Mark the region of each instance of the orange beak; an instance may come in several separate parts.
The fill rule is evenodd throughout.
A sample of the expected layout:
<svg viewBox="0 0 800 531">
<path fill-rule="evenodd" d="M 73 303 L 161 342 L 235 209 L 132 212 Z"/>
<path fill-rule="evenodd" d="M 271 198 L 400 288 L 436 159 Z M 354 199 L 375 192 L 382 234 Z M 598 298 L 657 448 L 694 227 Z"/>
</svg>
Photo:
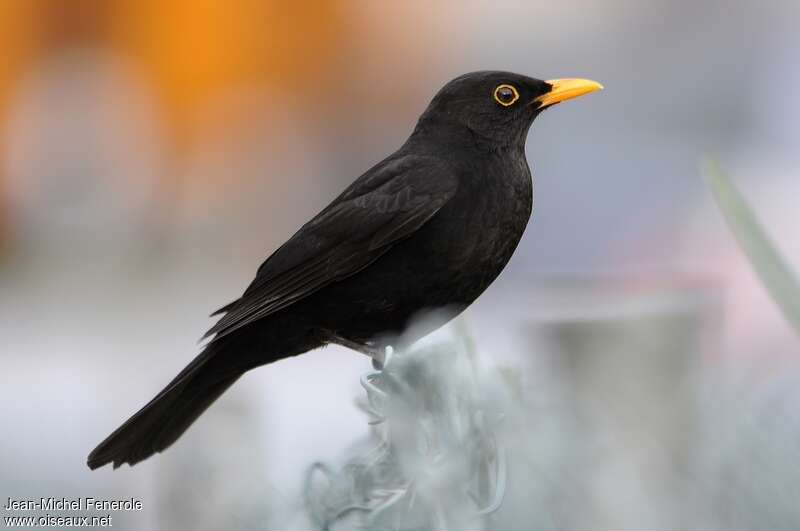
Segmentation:
<svg viewBox="0 0 800 531">
<path fill-rule="evenodd" d="M 599 83 L 595 81 L 586 79 L 556 79 L 545 81 L 552 86 L 550 91 L 536 98 L 534 101 L 538 103 L 540 108 L 542 108 L 595 91 L 602 90 L 603 86 Z"/>
</svg>

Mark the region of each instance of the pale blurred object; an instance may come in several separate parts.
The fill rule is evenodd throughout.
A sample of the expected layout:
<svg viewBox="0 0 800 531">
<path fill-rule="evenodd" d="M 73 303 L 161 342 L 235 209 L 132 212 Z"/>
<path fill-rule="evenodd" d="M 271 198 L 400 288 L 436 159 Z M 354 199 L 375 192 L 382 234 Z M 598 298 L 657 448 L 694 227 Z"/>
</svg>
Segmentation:
<svg viewBox="0 0 800 531">
<path fill-rule="evenodd" d="M 754 270 L 758 275 L 764 287 L 775 303 L 783 312 L 784 316 L 795 328 L 796 332 L 800 333 L 800 284 L 795 273 L 787 265 L 785 260 L 765 230 L 745 199 L 734 185 L 727 177 L 716 161 L 709 161 L 706 171 L 708 181 L 719 207 L 727 222 L 729 229 L 738 242 L 742 250 L 747 256 Z"/>
<path fill-rule="evenodd" d="M 725 303 L 722 316 L 724 325 L 722 351 L 745 362 L 739 369 L 746 369 L 754 365 L 767 368 L 774 364 L 778 367 L 790 358 L 799 363 L 800 339 L 763 284 L 727 226 L 708 192 L 697 203 L 692 215 L 681 232 L 677 252 L 685 266 L 714 277 L 725 287 Z M 800 270 L 800 237 L 795 229 L 796 197 L 799 187 L 800 168 L 781 167 L 780 163 L 763 161 L 764 164 L 739 165 L 730 172 L 730 178 L 737 184 L 786 260 L 789 267 L 796 271 Z"/>
<path fill-rule="evenodd" d="M 505 461 L 508 439 L 518 436 L 509 426 L 519 427 L 514 418 L 519 415 L 520 388 L 514 389 L 512 377 L 494 369 L 483 367 L 468 339 L 462 336 L 459 341 L 418 348 L 388 356 L 384 368 L 364 375 L 361 380 L 368 398 L 362 405 L 369 415 L 374 434 L 371 442 L 360 447 L 361 453 L 348 461 L 340 472 L 318 462 L 309 469 L 306 489 L 307 507 L 316 525 L 325 529 L 343 522 L 356 522 L 355 528 L 412 530 L 421 528 L 435 530 L 458 529 L 485 530 L 485 521 L 501 508 L 505 496 L 509 462 Z"/>
<path fill-rule="evenodd" d="M 534 334 L 550 346 L 545 355 L 549 361 L 550 376 L 558 382 L 562 407 L 557 412 L 569 423 L 561 456 L 562 474 L 554 484 L 552 496 L 565 501 L 554 508 L 555 529 L 620 531 L 640 529 L 663 530 L 691 528 L 692 516 L 682 509 L 688 503 L 685 493 L 690 481 L 688 473 L 697 445 L 696 428 L 699 405 L 693 391 L 699 382 L 697 375 L 702 366 L 702 351 L 708 340 L 708 317 L 714 309 L 713 294 L 691 289 L 676 282 L 671 285 L 658 282 L 632 290 L 616 289 L 601 282 L 583 282 L 551 289 L 551 314 L 542 311 L 540 320 L 532 322 Z"/>
</svg>

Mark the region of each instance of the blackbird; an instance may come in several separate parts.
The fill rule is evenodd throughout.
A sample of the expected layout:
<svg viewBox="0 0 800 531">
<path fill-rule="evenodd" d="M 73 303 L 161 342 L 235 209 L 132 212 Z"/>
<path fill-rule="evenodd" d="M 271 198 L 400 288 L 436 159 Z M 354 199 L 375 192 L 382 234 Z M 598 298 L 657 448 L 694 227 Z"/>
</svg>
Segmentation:
<svg viewBox="0 0 800 531">
<path fill-rule="evenodd" d="M 581 79 L 540 80 L 508 72 L 482 71 L 463 75 L 447 83 L 434 97 L 403 146 L 361 176 L 279 248 L 263 263 L 242 296 L 214 313 L 223 315 L 203 338 L 212 337 L 201 353 L 168 384 L 159 394 L 96 447 L 86 462 L 92 470 L 110 462 L 115 468 L 124 463 L 135 464 L 170 446 L 225 390 L 250 369 L 332 343 L 343 345 L 379 358 L 384 346 L 402 347 L 401 341 L 412 341 L 443 324 L 471 304 L 497 277 L 513 254 L 532 212 L 532 180 L 525 154 L 526 135 L 534 119 L 546 107 L 603 88 L 598 82 Z M 405 330 L 422 311 L 434 310 L 423 326 Z"/>
</svg>

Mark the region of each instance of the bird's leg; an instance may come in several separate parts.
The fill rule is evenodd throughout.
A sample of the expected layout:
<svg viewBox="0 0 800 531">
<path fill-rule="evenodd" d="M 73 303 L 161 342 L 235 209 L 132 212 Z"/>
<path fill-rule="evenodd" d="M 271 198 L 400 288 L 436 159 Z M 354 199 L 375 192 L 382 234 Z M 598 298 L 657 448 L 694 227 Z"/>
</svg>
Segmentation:
<svg viewBox="0 0 800 531">
<path fill-rule="evenodd" d="M 356 342 L 336 335 L 334 342 L 341 345 L 371 357 L 373 366 L 377 370 L 382 369 L 385 361 L 385 349 L 371 342 L 363 343 Z"/>
</svg>

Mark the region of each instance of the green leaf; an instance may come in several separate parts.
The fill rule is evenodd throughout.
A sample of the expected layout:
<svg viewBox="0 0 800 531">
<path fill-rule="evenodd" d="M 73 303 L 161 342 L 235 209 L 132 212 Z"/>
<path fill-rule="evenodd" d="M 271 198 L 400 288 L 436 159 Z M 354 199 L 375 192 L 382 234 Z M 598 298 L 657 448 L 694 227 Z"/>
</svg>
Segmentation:
<svg viewBox="0 0 800 531">
<path fill-rule="evenodd" d="M 763 228 L 745 199 L 725 174 L 716 160 L 710 159 L 706 162 L 706 176 L 715 197 L 717 203 L 740 246 L 748 257 L 752 266 L 773 299 L 796 330 L 800 333 L 800 285 L 797 279 Z"/>
</svg>

